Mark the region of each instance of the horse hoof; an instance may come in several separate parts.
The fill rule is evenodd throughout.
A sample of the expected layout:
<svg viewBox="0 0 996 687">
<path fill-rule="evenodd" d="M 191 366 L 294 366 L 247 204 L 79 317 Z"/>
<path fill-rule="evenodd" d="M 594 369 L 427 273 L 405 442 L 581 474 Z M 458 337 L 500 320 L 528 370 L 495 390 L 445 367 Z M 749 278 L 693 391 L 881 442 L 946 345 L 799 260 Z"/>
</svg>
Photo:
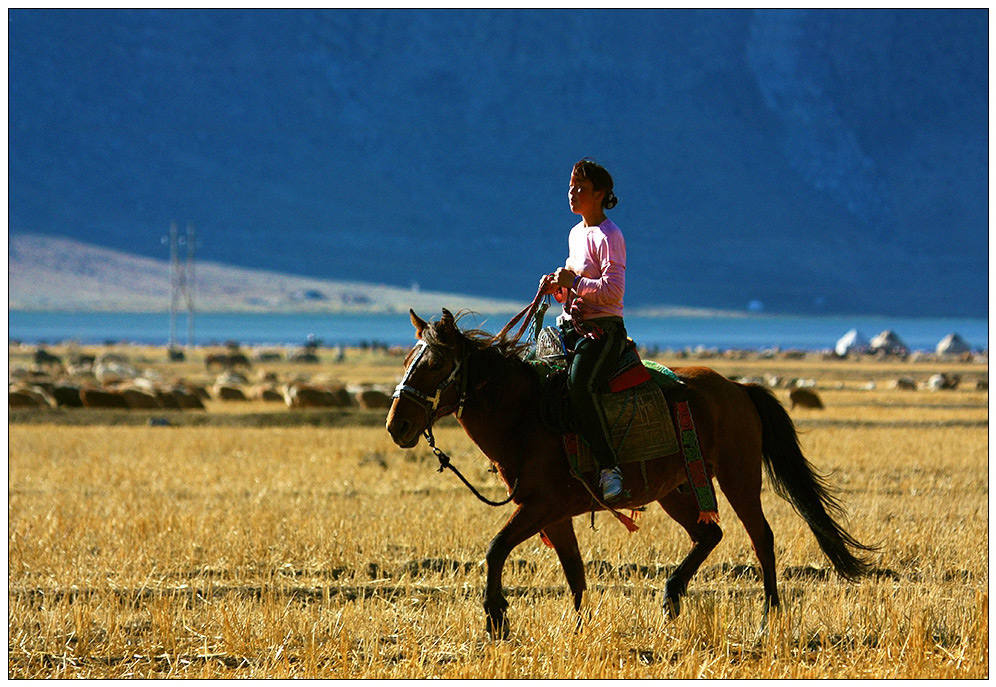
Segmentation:
<svg viewBox="0 0 996 687">
<path fill-rule="evenodd" d="M 503 641 L 509 639 L 510 631 L 507 622 L 503 619 L 495 619 L 488 617 L 486 624 L 486 630 L 489 636 L 492 641 Z"/>
<path fill-rule="evenodd" d="M 578 613 L 576 619 L 574 630 L 574 634 L 580 634 L 584 630 L 585 618 L 582 614 Z"/>
<path fill-rule="evenodd" d="M 663 606 L 663 611 L 665 619 L 672 620 L 678 617 L 680 613 L 681 607 L 680 597 L 673 597 L 669 596 L 665 598 Z"/>
</svg>

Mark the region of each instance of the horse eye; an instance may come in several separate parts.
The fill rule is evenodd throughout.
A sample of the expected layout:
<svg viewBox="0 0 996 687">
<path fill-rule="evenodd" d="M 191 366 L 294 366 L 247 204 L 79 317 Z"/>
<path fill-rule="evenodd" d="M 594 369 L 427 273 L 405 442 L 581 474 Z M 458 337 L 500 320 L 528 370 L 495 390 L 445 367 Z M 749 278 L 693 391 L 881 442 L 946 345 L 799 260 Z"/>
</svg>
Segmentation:
<svg viewBox="0 0 996 687">
<path fill-rule="evenodd" d="M 429 369 L 433 371 L 438 371 L 443 368 L 444 362 L 442 359 L 437 356 L 432 356 L 426 359 L 426 364 Z"/>
</svg>

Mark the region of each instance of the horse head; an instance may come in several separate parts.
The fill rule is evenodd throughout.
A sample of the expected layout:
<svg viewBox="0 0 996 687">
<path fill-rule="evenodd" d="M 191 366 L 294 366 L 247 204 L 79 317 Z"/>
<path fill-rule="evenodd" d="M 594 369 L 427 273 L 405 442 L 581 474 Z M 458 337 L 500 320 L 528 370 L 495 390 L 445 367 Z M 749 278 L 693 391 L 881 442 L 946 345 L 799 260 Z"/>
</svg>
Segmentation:
<svg viewBox="0 0 996 687">
<path fill-rule="evenodd" d="M 405 359 L 405 374 L 395 390 L 386 425 L 395 443 L 404 449 L 417 445 L 420 435 L 429 430 L 436 419 L 456 411 L 460 415 L 466 395 L 465 375 L 461 372 L 466 366 L 467 347 L 451 313 L 443 308 L 440 322 L 428 323 L 410 309 L 410 316 L 418 340 Z"/>
</svg>

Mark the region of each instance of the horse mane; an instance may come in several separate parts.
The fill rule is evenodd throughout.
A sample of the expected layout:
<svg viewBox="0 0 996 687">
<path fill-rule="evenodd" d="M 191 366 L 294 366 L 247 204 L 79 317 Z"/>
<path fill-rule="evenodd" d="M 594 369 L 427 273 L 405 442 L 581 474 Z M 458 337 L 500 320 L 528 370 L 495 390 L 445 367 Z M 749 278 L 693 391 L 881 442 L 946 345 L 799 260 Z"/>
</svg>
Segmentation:
<svg viewBox="0 0 996 687">
<path fill-rule="evenodd" d="M 471 378 L 469 382 L 471 389 L 483 386 L 485 382 L 513 371 L 523 372 L 538 379 L 538 375 L 530 365 L 522 359 L 522 354 L 529 349 L 530 344 L 514 340 L 507 335 L 498 338 L 493 334 L 477 328 L 464 330 L 456 326 L 457 335 L 472 347 L 470 370 Z M 444 339 L 444 334 L 439 322 L 431 322 L 422 330 L 421 338 L 431 348 L 451 349 Z M 468 311 L 460 311 L 455 318 L 457 322 L 472 312 Z"/>
<path fill-rule="evenodd" d="M 511 339 L 507 334 L 499 338 L 493 334 L 477 328 L 464 330 L 457 327 L 457 333 L 479 351 L 487 351 L 500 354 L 502 357 L 521 361 L 521 355 L 529 349 L 529 344 Z M 438 322 L 432 322 L 422 331 L 422 339 L 430 346 L 446 347 Z M 454 317 L 457 324 L 462 318 L 475 313 L 465 310 L 460 312 Z"/>
</svg>

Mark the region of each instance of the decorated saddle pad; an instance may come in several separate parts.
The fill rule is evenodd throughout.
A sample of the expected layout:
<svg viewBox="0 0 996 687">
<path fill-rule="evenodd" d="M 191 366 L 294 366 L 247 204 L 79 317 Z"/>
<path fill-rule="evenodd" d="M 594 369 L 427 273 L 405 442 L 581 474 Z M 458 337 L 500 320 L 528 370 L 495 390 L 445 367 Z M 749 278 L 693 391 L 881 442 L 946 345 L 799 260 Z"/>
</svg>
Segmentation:
<svg viewBox="0 0 996 687">
<path fill-rule="evenodd" d="M 602 395 L 602 402 L 611 431 L 611 441 L 615 449 L 619 463 L 639 462 L 678 453 L 680 449 L 679 442 L 664 394 L 659 385 L 652 380 L 624 392 Z M 564 434 L 564 443 L 573 464 L 575 460 L 581 473 L 595 470 L 596 464 L 593 455 L 586 441 L 576 433 Z"/>
<path fill-rule="evenodd" d="M 715 492 L 707 465 L 702 455 L 684 384 L 671 369 L 651 361 L 642 361 L 651 380 L 622 392 L 601 396 L 609 424 L 612 428 L 611 437 L 620 464 L 639 462 L 681 453 L 688 481 L 699 508 L 699 522 L 714 523 L 719 519 Z M 595 470 L 596 465 L 592 452 L 583 438 L 574 433 L 564 433 L 563 440 L 566 452 L 577 477 Z M 665 394 L 671 399 L 682 435 L 677 437 Z"/>
</svg>

